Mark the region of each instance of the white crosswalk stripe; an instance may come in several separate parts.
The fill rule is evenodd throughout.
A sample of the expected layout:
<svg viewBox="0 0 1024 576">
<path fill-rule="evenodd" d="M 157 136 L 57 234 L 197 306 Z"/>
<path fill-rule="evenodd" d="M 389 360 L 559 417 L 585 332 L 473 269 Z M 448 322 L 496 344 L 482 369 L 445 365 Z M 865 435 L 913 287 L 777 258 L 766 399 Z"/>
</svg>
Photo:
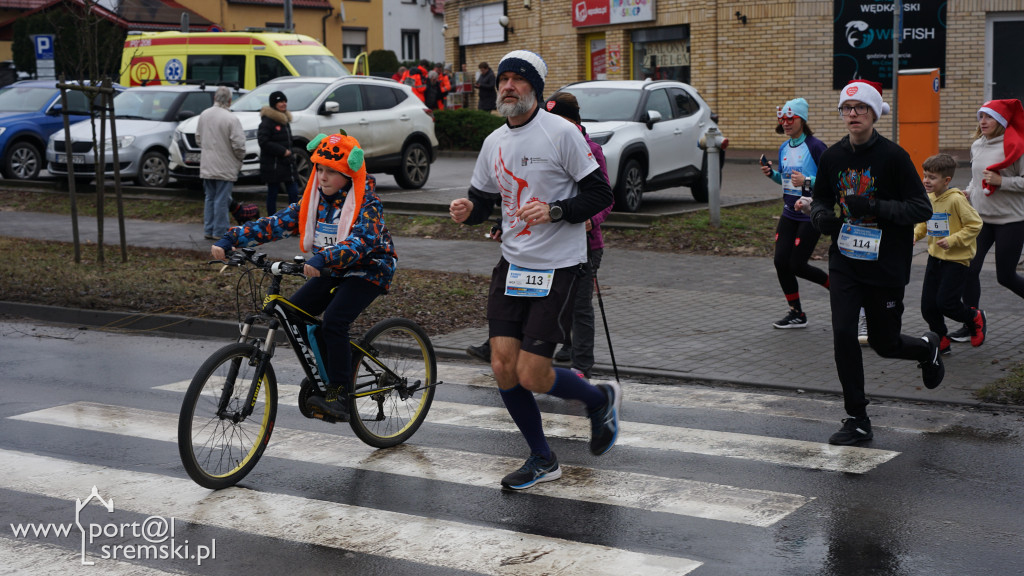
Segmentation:
<svg viewBox="0 0 1024 576">
<path fill-rule="evenodd" d="M 117 486 L 117 509 L 166 517 L 292 541 L 421 563 L 428 558 L 431 564 L 456 569 L 503 576 L 530 576 L 546 573 L 654 576 L 687 574 L 702 564 L 693 560 L 642 553 L 486 527 L 271 493 L 263 493 L 236 487 L 212 493 L 189 481 L 153 474 L 77 463 L 10 450 L 0 450 L 0 469 L 7 471 L 0 479 L 0 488 L 71 500 L 83 497 L 83 486 Z M 238 511 L 259 511 L 259 521 L 244 521 Z M 341 523 L 345 530 L 333 529 Z"/>
<path fill-rule="evenodd" d="M 556 538 L 391 511 L 238 488 L 211 493 L 188 480 L 106 466 L 0 449 L 0 469 L 13 471 L 0 479 L 0 489 L 71 500 L 85 495 L 82 488 L 94 485 L 118 487 L 118 508 L 140 514 L 174 516 L 199 525 L 243 531 L 259 536 L 340 549 L 374 556 L 484 574 L 586 573 L 591 574 L 688 574 L 702 565 L 698 560 L 623 549 Z M 763 528 L 774 526 L 815 499 L 804 495 L 563 463 L 561 481 L 535 485 L 528 497 L 544 497 Z M 375 450 L 346 433 L 312 431 L 277 426 L 264 457 L 455 484 L 467 487 L 500 490 L 498 479 L 521 464 L 521 459 L 408 443 L 389 450 Z M 898 456 L 898 452 L 858 447 L 838 447 L 816 442 L 624 420 L 616 450 L 643 449 L 810 470 L 864 474 Z M 833 407 L 820 400 L 694 387 L 661 386 L 627 382 L 626 416 L 645 407 L 762 414 L 788 418 L 818 420 Z M 73 430 L 177 444 L 178 414 L 95 402 L 75 402 L 11 416 L 12 420 Z M 456 392 L 433 402 L 426 426 L 446 426 L 461 435 L 483 430 L 519 435 L 505 408 L 450 401 L 462 397 Z M 544 413 L 545 432 L 549 437 L 584 442 L 590 439 L 589 419 L 579 415 Z M 488 368 L 443 363 L 445 379 L 466 395 L 471 387 L 494 387 Z M 0 539 L 0 555 L 14 549 L 29 573 L 39 564 L 25 558 L 54 554 L 46 545 Z M 923 418 L 904 411 L 903 429 L 913 432 L 937 430 L 956 422 L 955 416 Z M 112 574 L 163 574 L 159 571 L 120 561 L 105 571 Z M 279 383 L 278 395 L 281 405 L 296 406 L 298 386 Z M 322 530 L 326 518 L 345 519 L 345 533 Z M 154 387 L 164 392 L 184 393 L 188 380 Z M 239 517 L 239 510 L 259 511 L 259 523 Z M 81 573 L 71 561 L 64 573 Z M 57 554 L 72 558 L 65 548 Z"/>
<path fill-rule="evenodd" d="M 621 428 L 617 445 L 675 451 L 730 458 L 739 458 L 789 466 L 854 473 L 864 473 L 896 456 L 897 452 L 857 447 L 833 446 L 828 444 L 734 433 L 710 431 L 626 421 Z M 475 428 L 512 433 L 517 430 L 504 408 L 489 407 L 434 400 L 427 421 L 432 423 Z M 578 440 L 590 440 L 590 421 L 583 417 L 554 414 L 544 414 L 544 428 L 546 436 Z M 281 404 L 297 406 L 299 386 L 278 384 L 278 397 Z M 183 381 L 156 388 L 184 393 L 189 382 Z"/>
<path fill-rule="evenodd" d="M 771 526 L 812 499 L 801 496 L 758 490 L 743 489 L 715 484 L 604 470 L 586 470 L 580 467 L 563 465 L 563 476 L 561 482 L 536 485 L 532 493 L 759 526 Z M 419 446 L 402 445 L 386 452 L 379 452 L 354 438 L 324 433 L 307 432 L 276 427 L 266 456 L 333 466 L 341 466 L 497 489 L 501 476 L 521 465 L 521 460 Z M 77 403 L 16 416 L 14 419 L 168 442 L 177 442 L 177 415 L 91 403 Z"/>
</svg>

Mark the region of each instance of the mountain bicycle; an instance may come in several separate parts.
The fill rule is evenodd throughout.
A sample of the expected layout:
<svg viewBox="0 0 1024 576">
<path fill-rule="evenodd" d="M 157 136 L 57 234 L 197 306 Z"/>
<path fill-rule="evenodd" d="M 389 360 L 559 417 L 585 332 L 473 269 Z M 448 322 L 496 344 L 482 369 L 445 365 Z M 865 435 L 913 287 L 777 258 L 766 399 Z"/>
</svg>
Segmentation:
<svg viewBox="0 0 1024 576">
<path fill-rule="evenodd" d="M 272 365 L 278 332 L 282 332 L 295 353 L 305 374 L 297 397 L 301 414 L 333 423 L 333 418 L 305 408 L 307 398 L 327 393 L 322 352 L 321 321 L 298 308 L 280 295 L 283 276 L 301 276 L 305 260 L 297 256 L 294 262 L 273 261 L 249 248 L 234 251 L 226 264 L 243 268 L 236 292 L 241 323 L 239 340 L 216 351 L 199 367 L 186 392 L 179 417 L 178 442 L 180 456 L 187 473 L 198 485 L 217 490 L 237 484 L 254 468 L 269 443 L 278 410 L 277 379 Z M 379 448 L 393 447 L 411 438 L 426 418 L 437 386 L 435 354 L 430 340 L 421 327 L 407 318 L 389 318 L 376 323 L 362 338 L 351 340 L 353 377 L 347 388 L 351 429 L 364 443 Z M 266 327 L 262 337 L 254 334 L 256 324 Z M 268 279 L 265 297 L 259 298 Z"/>
</svg>

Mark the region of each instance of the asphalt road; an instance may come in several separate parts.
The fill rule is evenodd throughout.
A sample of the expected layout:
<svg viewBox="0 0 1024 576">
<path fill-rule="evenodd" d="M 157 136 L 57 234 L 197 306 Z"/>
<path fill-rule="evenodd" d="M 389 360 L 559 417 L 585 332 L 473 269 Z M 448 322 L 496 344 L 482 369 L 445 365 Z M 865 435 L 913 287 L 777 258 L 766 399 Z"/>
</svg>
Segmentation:
<svg viewBox="0 0 1024 576">
<path fill-rule="evenodd" d="M 835 425 L 836 397 L 627 380 L 619 445 L 599 459 L 586 450 L 589 428 L 579 406 L 545 397 L 538 398 L 553 447 L 565 469 L 563 479 L 518 494 L 499 491 L 498 480 L 525 457 L 523 441 L 506 415 L 484 365 L 441 362 L 441 385 L 424 427 L 401 448 L 376 451 L 360 443 L 347 427 L 304 420 L 293 403 L 300 371 L 283 347 L 274 362 L 283 404 L 266 455 L 239 487 L 213 493 L 192 483 L 182 470 L 175 441 L 182 394 L 198 365 L 224 342 L 194 338 L 182 339 L 6 321 L 0 322 L 0 527 L 0 554 L 7 572 L 19 574 L 263 574 L 300 573 L 459 575 L 611 574 L 724 576 L 758 574 L 795 576 L 1021 574 L 1024 467 L 1020 458 L 1024 423 L 1019 416 L 992 417 L 975 411 L 884 402 L 875 411 L 893 425 L 876 427 L 876 441 L 867 449 L 823 445 L 822 427 Z M 134 526 L 172 525 L 179 556 L 135 559 L 143 545 L 167 543 L 159 534 L 133 534 Z M 76 500 L 88 501 L 94 489 L 110 510 L 94 499 L 76 516 Z M 30 532 L 67 525 L 68 534 Z M 81 566 L 83 547 L 94 566 Z"/>
</svg>

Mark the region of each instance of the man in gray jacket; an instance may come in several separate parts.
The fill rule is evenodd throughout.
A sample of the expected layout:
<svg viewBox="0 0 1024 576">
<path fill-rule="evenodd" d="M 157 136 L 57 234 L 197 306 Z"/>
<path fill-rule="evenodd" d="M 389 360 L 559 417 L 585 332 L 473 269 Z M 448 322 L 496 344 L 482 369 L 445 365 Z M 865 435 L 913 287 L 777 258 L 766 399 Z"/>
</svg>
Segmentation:
<svg viewBox="0 0 1024 576">
<path fill-rule="evenodd" d="M 245 153 L 245 137 L 239 119 L 228 110 L 232 100 L 231 89 L 222 85 L 216 91 L 213 106 L 202 112 L 199 118 L 196 134 L 196 138 L 201 150 L 200 173 L 203 182 L 205 195 L 204 224 L 204 238 L 209 239 L 220 239 L 229 228 L 229 207 L 233 185 L 237 179 Z"/>
</svg>

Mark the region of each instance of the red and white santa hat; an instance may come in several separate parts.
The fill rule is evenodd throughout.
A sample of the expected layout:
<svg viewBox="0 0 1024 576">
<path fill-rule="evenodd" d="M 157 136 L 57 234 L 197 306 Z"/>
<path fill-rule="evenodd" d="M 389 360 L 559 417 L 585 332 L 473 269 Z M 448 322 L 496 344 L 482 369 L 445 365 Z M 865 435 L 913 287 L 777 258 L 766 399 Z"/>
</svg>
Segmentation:
<svg viewBox="0 0 1024 576">
<path fill-rule="evenodd" d="M 979 110 L 977 116 L 980 122 L 982 113 L 989 115 L 1005 128 L 1003 144 L 1004 154 L 1004 160 L 1000 162 L 987 167 L 987 170 L 996 172 L 1013 164 L 1024 154 L 1024 109 L 1019 99 L 1003 99 L 986 102 Z M 986 194 L 991 194 L 989 185 L 983 181 L 983 186 L 986 190 Z"/>
<path fill-rule="evenodd" d="M 839 106 L 842 107 L 843 103 L 849 100 L 853 100 L 862 102 L 868 105 L 875 113 L 876 119 L 881 116 L 890 112 L 890 108 L 889 104 L 884 102 L 881 95 L 882 87 L 881 83 L 865 80 L 851 80 L 840 92 Z"/>
</svg>

